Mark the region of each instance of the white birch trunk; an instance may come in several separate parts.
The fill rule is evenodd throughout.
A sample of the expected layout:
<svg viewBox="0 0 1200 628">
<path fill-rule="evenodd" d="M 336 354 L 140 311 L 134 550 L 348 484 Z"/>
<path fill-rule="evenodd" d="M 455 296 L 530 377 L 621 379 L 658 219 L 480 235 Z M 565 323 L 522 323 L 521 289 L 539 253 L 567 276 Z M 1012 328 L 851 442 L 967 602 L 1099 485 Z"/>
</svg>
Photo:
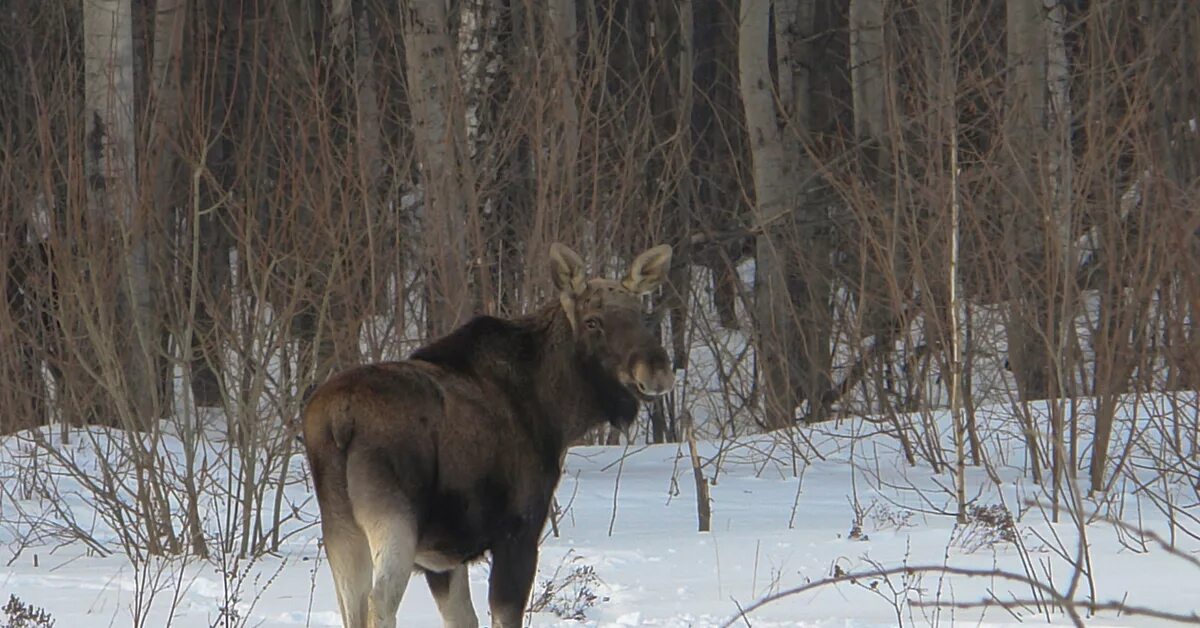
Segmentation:
<svg viewBox="0 0 1200 628">
<path fill-rule="evenodd" d="M 159 411 L 156 362 L 159 340 L 150 281 L 151 265 L 146 216 L 139 211 L 134 116 L 134 65 L 131 0 L 84 0 L 83 5 L 85 116 L 85 165 L 90 229 L 94 230 L 93 253 L 112 253 L 119 282 L 112 319 L 106 327 L 94 320 L 88 329 L 98 353 L 104 397 L 110 402 L 87 411 L 113 412 L 115 416 L 94 417 L 106 422 L 114 421 L 125 430 L 153 430 Z M 139 471 L 134 489 L 149 554 L 176 552 L 179 548 L 157 470 L 158 458 L 152 440 L 132 439 L 127 454 Z M 94 276 L 103 274 L 99 268 Z"/>
<path fill-rule="evenodd" d="M 473 310 L 468 287 L 466 211 L 473 206 L 473 194 L 465 177 L 467 165 L 464 102 L 457 86 L 457 72 L 452 55 L 456 49 L 449 36 L 446 6 L 443 0 L 413 0 L 403 8 L 407 74 L 417 154 L 420 160 L 425 199 L 424 232 L 426 258 L 429 265 L 429 333 L 436 335 L 454 328 Z"/>
<path fill-rule="evenodd" d="M 759 347 L 758 360 L 763 376 L 766 425 L 773 429 L 792 425 L 798 400 L 793 381 L 793 353 L 797 344 L 796 323 L 787 279 L 784 240 L 771 227 L 790 220 L 798 202 L 797 178 L 792 170 L 799 156 L 785 150 L 785 138 L 776 104 L 775 82 L 768 62 L 768 45 L 771 36 L 770 17 L 772 2 L 768 0 L 745 0 L 741 6 L 738 52 L 741 91 L 753 164 L 752 169 L 756 202 L 754 208 L 755 223 L 764 230 L 756 244 L 755 297 Z M 781 94 L 795 94 L 795 89 L 781 90 Z"/>
<path fill-rule="evenodd" d="M 131 341 L 118 341 L 110 347 L 118 360 L 129 406 L 117 410 L 129 428 L 146 427 L 154 418 L 156 390 L 154 362 L 157 340 L 152 332 L 153 306 L 149 280 L 150 264 L 143 217 L 138 215 L 134 118 L 134 66 L 131 11 L 131 0 L 86 0 L 83 5 L 85 71 L 86 168 L 88 184 L 88 209 L 93 225 L 111 224 L 120 235 L 119 243 L 123 264 L 118 303 L 119 318 L 112 331 L 132 327 L 134 331 Z"/>
<path fill-rule="evenodd" d="M 86 165 L 90 181 L 88 203 L 93 218 L 101 220 L 115 219 L 125 224 L 133 223 L 134 216 L 135 185 L 134 89 L 131 14 L 131 0 L 87 0 L 83 1 L 87 161 Z"/>
</svg>

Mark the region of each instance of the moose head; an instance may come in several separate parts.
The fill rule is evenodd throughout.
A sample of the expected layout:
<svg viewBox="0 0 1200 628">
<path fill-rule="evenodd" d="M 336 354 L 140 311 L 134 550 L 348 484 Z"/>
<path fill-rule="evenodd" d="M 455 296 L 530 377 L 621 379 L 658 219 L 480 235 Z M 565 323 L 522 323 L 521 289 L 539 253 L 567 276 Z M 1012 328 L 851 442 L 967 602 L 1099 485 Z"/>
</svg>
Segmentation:
<svg viewBox="0 0 1200 628">
<path fill-rule="evenodd" d="M 674 385 L 674 373 L 658 336 L 659 318 L 645 309 L 642 297 L 663 284 L 673 252 L 669 245 L 654 246 L 635 258 L 624 278 L 619 281 L 600 278 L 586 279 L 584 272 L 584 264 L 579 255 L 561 243 L 554 243 L 550 252 L 553 281 L 559 292 L 560 303 L 574 334 L 577 351 L 581 357 L 596 364 L 640 399 L 647 400 L 667 393 Z"/>
</svg>

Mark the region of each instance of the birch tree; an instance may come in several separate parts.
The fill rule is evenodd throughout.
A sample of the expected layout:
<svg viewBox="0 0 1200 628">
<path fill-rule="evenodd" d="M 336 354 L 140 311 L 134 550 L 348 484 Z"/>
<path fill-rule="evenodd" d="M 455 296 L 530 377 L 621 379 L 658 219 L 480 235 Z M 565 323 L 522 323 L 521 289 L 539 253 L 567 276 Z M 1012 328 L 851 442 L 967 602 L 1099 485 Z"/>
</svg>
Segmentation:
<svg viewBox="0 0 1200 628">
<path fill-rule="evenodd" d="M 416 152 L 420 162 L 424 199 L 423 233 L 425 258 L 427 262 L 428 334 L 437 336 L 456 326 L 475 310 L 468 284 L 467 249 L 467 212 L 473 209 L 473 181 L 469 180 L 469 169 L 463 101 L 457 78 L 458 73 L 453 55 L 458 48 L 452 44 L 446 7 L 444 0 L 413 0 L 402 7 L 408 90 L 411 104 Z"/>
<path fill-rule="evenodd" d="M 96 360 L 91 375 L 97 377 L 107 403 L 99 407 L 115 415 L 98 419 L 117 422 L 123 429 L 150 430 L 151 439 L 130 439 L 127 455 L 138 472 L 132 488 L 140 527 L 144 526 L 144 550 L 151 554 L 174 553 L 180 549 L 157 460 L 155 421 L 162 401 L 158 398 L 156 361 L 159 356 L 157 317 L 153 300 L 148 219 L 138 201 L 134 105 L 134 59 L 130 0 L 83 1 L 85 129 L 88 236 L 94 239 L 80 248 L 95 257 L 83 260 L 87 267 L 73 277 L 73 297 L 81 301 L 70 305 L 81 312 L 80 322 L 91 345 L 79 349 L 81 358 Z M 108 255 L 120 260 L 110 272 L 95 263 Z M 106 301 L 109 280 L 116 279 L 115 305 Z M 97 298 L 99 308 L 85 301 Z"/>
<path fill-rule="evenodd" d="M 814 244 L 813 228 L 820 219 L 806 203 L 800 184 L 809 168 L 799 143 L 800 135 L 808 131 L 811 103 L 806 43 L 813 27 L 814 3 L 810 0 L 748 0 L 741 5 L 738 52 L 741 91 L 752 157 L 755 204 L 753 214 L 756 228 L 762 231 L 756 242 L 755 303 L 759 365 L 764 386 L 765 426 L 772 430 L 791 425 L 802 394 L 809 400 L 811 419 L 821 416 L 821 396 L 827 388 L 829 348 L 819 320 L 828 300 L 828 279 L 820 276 L 822 249 Z M 778 77 L 772 76 L 768 45 L 774 36 L 776 41 Z"/>
<path fill-rule="evenodd" d="M 1043 0 L 1041 23 L 1045 45 L 1047 153 L 1045 171 L 1049 186 L 1050 213 L 1045 235 L 1051 248 L 1052 290 L 1048 309 L 1056 309 L 1047 313 L 1050 332 L 1049 348 L 1051 369 L 1052 394 L 1058 400 L 1051 410 L 1052 434 L 1054 439 L 1053 462 L 1055 505 L 1054 514 L 1057 519 L 1057 504 L 1063 475 L 1075 476 L 1077 449 L 1077 426 L 1073 425 L 1068 449 L 1065 432 L 1068 397 L 1075 397 L 1070 357 L 1079 354 L 1075 347 L 1074 306 L 1077 295 L 1075 280 L 1079 265 L 1074 236 L 1076 226 L 1075 201 L 1072 193 L 1074 166 L 1072 156 L 1072 111 L 1070 89 L 1070 72 L 1066 40 L 1066 9 L 1062 0 Z M 1098 438 L 1105 426 L 1097 424 L 1097 448 L 1107 445 L 1107 438 Z M 1073 422 L 1077 413 L 1071 412 Z"/>
<path fill-rule="evenodd" d="M 1074 464 L 1064 459 L 1065 398 L 1073 394 L 1071 358 L 1079 353 L 1074 347 L 1075 276 L 1078 269 L 1072 235 L 1075 229 L 1071 152 L 1071 113 L 1063 5 L 1056 0 L 1009 0 L 1006 7 L 1008 81 L 1004 127 L 1010 188 L 1006 204 L 1004 251 L 1010 302 L 1007 336 L 1009 359 L 1022 400 L 1058 398 L 1050 407 L 1051 441 L 1048 448 L 1056 497 L 1064 471 Z M 1027 414 L 1026 433 L 1031 452 L 1036 450 L 1036 429 Z"/>
<path fill-rule="evenodd" d="M 112 233 L 121 258 L 116 316 L 108 330 L 93 328 L 90 334 L 95 341 L 108 346 L 99 349 L 117 362 L 109 362 L 99 369 L 106 389 L 129 406 L 117 408 L 119 418 L 131 427 L 143 427 L 155 417 L 157 405 L 155 357 L 157 352 L 148 239 L 145 232 L 145 217 L 138 213 L 134 103 L 134 59 L 132 33 L 131 0 L 85 0 L 83 4 L 86 159 L 88 219 L 102 233 Z M 125 329 L 133 329 L 132 338 L 120 339 L 114 335 Z M 110 341 L 101 338 L 107 331 L 114 334 Z"/>
</svg>

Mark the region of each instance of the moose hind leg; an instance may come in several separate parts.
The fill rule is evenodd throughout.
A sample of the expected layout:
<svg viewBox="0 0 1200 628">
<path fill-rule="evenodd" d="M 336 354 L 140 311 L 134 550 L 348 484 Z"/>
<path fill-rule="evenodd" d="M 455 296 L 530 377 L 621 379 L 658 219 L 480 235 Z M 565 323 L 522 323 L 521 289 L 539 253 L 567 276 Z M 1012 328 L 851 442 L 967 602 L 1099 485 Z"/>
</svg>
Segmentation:
<svg viewBox="0 0 1200 628">
<path fill-rule="evenodd" d="M 443 619 L 443 625 L 447 628 L 477 628 L 479 624 L 477 616 L 472 604 L 469 586 L 469 574 L 467 565 L 459 565 L 450 571 L 441 573 L 433 572 L 426 572 L 426 580 Z"/>
<path fill-rule="evenodd" d="M 417 531 L 406 513 L 393 511 L 387 515 L 374 518 L 366 528 L 372 564 L 372 584 L 368 599 L 368 627 L 373 628 L 394 628 L 396 624 L 396 613 L 413 570 L 417 543 Z"/>
<path fill-rule="evenodd" d="M 367 541 L 372 572 L 370 591 L 367 597 L 367 628 L 394 628 L 396 624 L 396 613 L 413 569 L 418 541 L 418 532 L 410 505 L 402 492 L 396 490 L 394 479 L 368 459 L 351 457 L 348 464 L 347 491 L 353 506 L 354 518 L 364 533 Z"/>
<path fill-rule="evenodd" d="M 329 560 L 344 626 L 348 628 L 366 628 L 367 602 L 372 582 L 372 570 L 369 546 L 366 538 L 353 522 L 334 523 L 326 521 L 323 525 L 326 551 Z"/>
</svg>

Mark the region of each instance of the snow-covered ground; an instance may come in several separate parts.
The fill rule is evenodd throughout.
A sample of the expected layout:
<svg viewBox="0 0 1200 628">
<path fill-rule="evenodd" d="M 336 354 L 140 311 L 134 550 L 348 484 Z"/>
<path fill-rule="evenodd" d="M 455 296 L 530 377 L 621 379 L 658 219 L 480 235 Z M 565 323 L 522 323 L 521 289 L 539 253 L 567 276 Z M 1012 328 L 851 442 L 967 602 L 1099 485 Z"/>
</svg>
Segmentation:
<svg viewBox="0 0 1200 628">
<path fill-rule="evenodd" d="M 1030 585 L 996 576 L 970 577 L 921 571 L 829 585 L 776 601 L 739 618 L 737 613 L 761 597 L 836 575 L 880 568 L 938 566 L 1027 574 L 1063 593 L 1069 591 L 1079 535 L 1067 508 L 1053 524 L 1050 509 L 1030 506 L 1047 496 L 1028 480 L 1008 408 L 981 408 L 993 472 L 968 468 L 969 498 L 992 516 L 1009 510 L 1017 522 L 955 526 L 952 475 L 905 464 L 892 437 L 877 433 L 868 420 L 857 419 L 794 432 L 699 444 L 711 484 L 712 532 L 697 533 L 695 487 L 686 446 L 579 447 L 571 451 L 557 498 L 562 511 L 556 537 L 547 529 L 534 598 L 547 589 L 548 608 L 529 617 L 534 626 L 710 626 L 735 618 L 738 626 L 853 626 L 1070 624 L 1068 616 L 1032 603 L 978 608 L 980 601 L 1033 600 Z M 120 547 L 119 521 L 78 479 L 59 474 L 68 459 L 97 480 L 105 475 L 128 478 L 129 471 L 98 464 L 115 435 L 98 428 L 73 433 L 67 445 L 53 445 L 67 457 L 55 462 L 24 433 L 0 441 L 0 566 L 0 594 L 47 610 L 61 627 L 148 625 L 340 626 L 329 570 L 320 550 L 316 507 L 306 483 L 306 465 L 298 455 L 291 460 L 283 504 L 289 511 L 279 552 L 251 560 L 147 560 L 136 568 Z M 1095 599 L 1179 613 L 1200 610 L 1200 569 L 1194 563 L 1200 543 L 1178 527 L 1173 531 L 1179 557 L 1100 518 L 1113 515 L 1172 539 L 1165 515 L 1142 495 L 1149 483 L 1165 483 L 1155 491 L 1176 497 L 1182 520 L 1199 515 L 1194 473 L 1165 474 L 1147 469 L 1144 484 L 1122 481 L 1102 500 L 1079 493 L 1091 549 L 1087 559 L 1094 577 L 1077 582 L 1075 600 Z M 400 609 L 401 626 L 440 625 L 432 600 L 420 577 L 413 579 Z M 241 462 L 220 444 L 200 448 L 209 458 L 197 465 L 216 486 Z M 1145 397 L 1146 405 L 1123 409 L 1128 425 L 1153 426 L 1169 403 Z M 212 498 L 202 510 L 206 535 L 217 540 L 229 522 L 221 499 Z M 1105 612 L 1090 618 L 1080 606 L 1088 625 L 1119 626 L 1159 625 L 1162 620 Z M 475 608 L 486 626 L 486 563 L 471 569 Z M 56 523 L 74 524 L 109 554 L 103 556 Z M 166 436 L 156 445 L 181 460 L 182 442 Z M 1184 425 L 1195 425 L 1195 417 L 1176 417 Z M 582 612 L 582 621 L 558 616 Z M 1129 468 L 1140 469 L 1136 453 Z M 1183 407 L 1196 408 L 1191 395 Z"/>
</svg>

